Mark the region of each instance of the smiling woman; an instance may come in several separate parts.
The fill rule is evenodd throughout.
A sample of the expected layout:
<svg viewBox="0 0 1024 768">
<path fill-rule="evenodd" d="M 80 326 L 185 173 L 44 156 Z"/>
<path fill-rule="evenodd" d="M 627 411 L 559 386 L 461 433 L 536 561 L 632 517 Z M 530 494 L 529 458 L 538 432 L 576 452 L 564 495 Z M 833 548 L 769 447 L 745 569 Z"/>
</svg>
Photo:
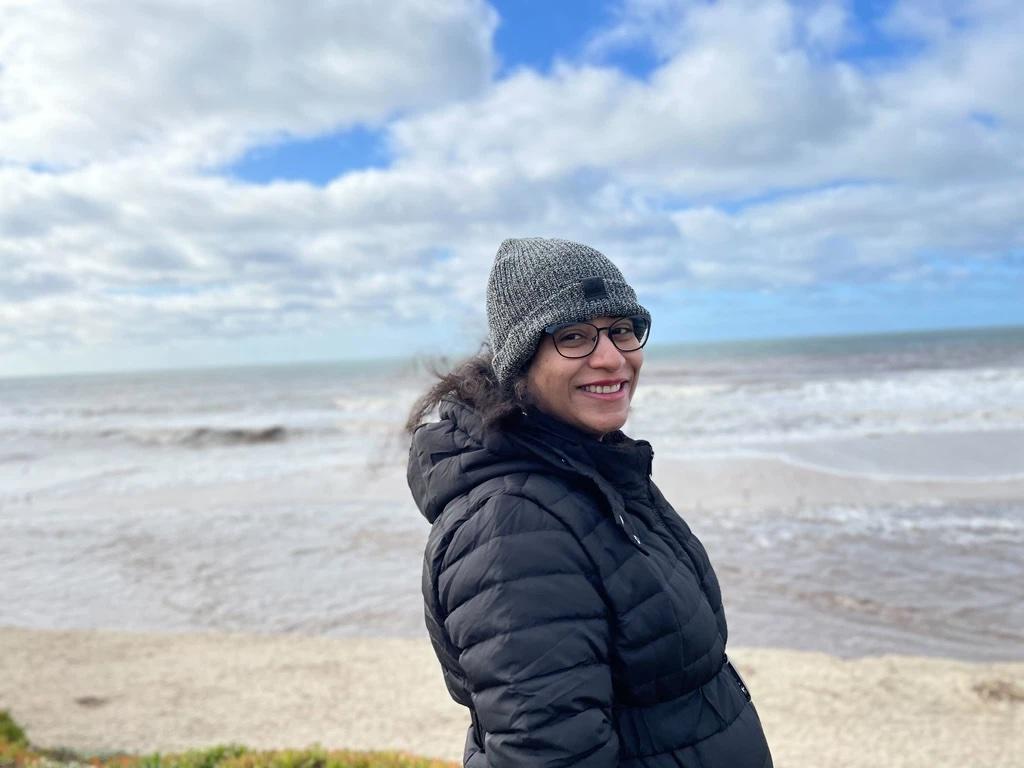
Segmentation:
<svg viewBox="0 0 1024 768">
<path fill-rule="evenodd" d="M 548 326 L 527 373 L 527 389 L 538 409 L 599 438 L 625 425 L 631 398 L 638 385 L 643 356 L 641 348 L 646 341 L 650 322 L 640 315 L 630 318 L 598 317 L 591 323 L 573 323 Z M 607 331 L 607 338 L 602 338 L 601 331 Z"/>
<path fill-rule="evenodd" d="M 651 318 L 617 268 L 599 251 L 570 241 L 535 238 L 503 241 L 490 274 L 487 302 L 490 337 L 482 352 L 443 377 L 415 406 L 407 425 L 413 434 L 407 476 L 414 498 L 432 527 L 425 552 L 422 583 L 427 628 L 452 698 L 471 711 L 463 760 L 466 766 L 680 766 L 763 768 L 773 763 L 750 693 L 725 655 L 727 628 L 718 582 L 703 546 L 652 483 L 652 446 L 622 433 L 639 379 Z M 421 424 L 436 407 L 440 421 Z"/>
</svg>

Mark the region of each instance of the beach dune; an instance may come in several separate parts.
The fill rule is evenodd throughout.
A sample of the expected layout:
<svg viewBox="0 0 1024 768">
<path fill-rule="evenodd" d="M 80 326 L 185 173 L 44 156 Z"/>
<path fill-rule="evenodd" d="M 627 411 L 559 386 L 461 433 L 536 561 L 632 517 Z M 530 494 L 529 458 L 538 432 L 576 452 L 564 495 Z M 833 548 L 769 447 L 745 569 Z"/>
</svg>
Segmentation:
<svg viewBox="0 0 1024 768">
<path fill-rule="evenodd" d="M 458 761 L 469 716 L 447 696 L 430 644 L 424 640 L 216 634 L 148 634 L 99 631 L 58 631 L 0 628 L 0 708 L 9 709 L 37 745 L 95 751 L 165 752 L 232 742 L 258 748 L 321 746 L 331 748 L 396 749 Z M 923 657 L 881 656 L 845 660 L 819 653 L 741 647 L 730 652 L 751 687 L 779 768 L 866 768 L 1019 767 L 1024 753 L 1024 663 L 974 663 Z"/>
</svg>

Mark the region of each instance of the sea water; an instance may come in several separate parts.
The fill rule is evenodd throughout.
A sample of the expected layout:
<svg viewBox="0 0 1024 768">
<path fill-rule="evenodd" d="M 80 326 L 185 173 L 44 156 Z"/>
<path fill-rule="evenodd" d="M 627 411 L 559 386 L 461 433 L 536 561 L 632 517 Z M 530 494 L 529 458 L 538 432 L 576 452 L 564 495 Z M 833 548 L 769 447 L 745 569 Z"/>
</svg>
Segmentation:
<svg viewBox="0 0 1024 768">
<path fill-rule="evenodd" d="M 420 559 L 428 528 L 404 489 L 402 470 L 407 442 L 400 429 L 412 402 L 430 381 L 422 366 L 395 361 L 0 379 L 0 625 L 57 628 L 87 627 L 165 631 L 230 631 L 416 636 L 424 633 L 419 589 Z M 736 462 L 759 458 L 852 478 L 998 484 L 1024 479 L 1024 328 L 656 347 L 649 348 L 627 431 L 654 444 L 657 460 Z M 1024 658 L 1024 497 L 963 501 L 946 497 L 868 504 L 859 501 L 779 505 L 757 500 L 691 517 L 684 500 L 676 503 L 706 544 L 721 578 L 734 642 L 816 649 L 836 653 L 929 653 L 976 659 Z"/>
</svg>

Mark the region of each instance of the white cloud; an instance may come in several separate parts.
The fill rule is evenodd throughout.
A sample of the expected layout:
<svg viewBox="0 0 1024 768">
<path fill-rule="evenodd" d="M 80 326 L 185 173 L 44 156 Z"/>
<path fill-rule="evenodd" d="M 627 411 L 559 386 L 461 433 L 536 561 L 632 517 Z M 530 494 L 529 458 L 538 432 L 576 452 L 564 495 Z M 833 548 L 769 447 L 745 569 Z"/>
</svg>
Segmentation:
<svg viewBox="0 0 1024 768">
<path fill-rule="evenodd" d="M 846 133 L 863 129 L 870 117 L 870 84 L 847 65 L 832 62 L 820 67 L 797 42 L 797 16 L 784 2 L 696 5 L 674 26 L 681 48 L 645 81 L 633 79 L 610 67 L 561 65 L 548 78 L 524 71 L 500 83 L 482 98 L 408 118 L 395 124 L 392 135 L 404 163 L 493 167 L 534 177 L 553 177 L 580 168 L 599 167 L 657 191 L 702 195 L 816 181 L 833 169 L 820 169 L 818 154 L 833 150 Z"/>
<path fill-rule="evenodd" d="M 947 256 L 954 262 L 998 254 L 1009 248 L 1024 248 L 1024 225 L 1013 212 L 1024 209 L 1024 186 L 1008 183 L 918 189 L 901 185 L 873 185 L 836 188 L 753 206 L 733 216 L 713 207 L 690 208 L 673 216 L 684 244 L 683 257 L 696 263 L 704 284 L 715 286 L 782 287 L 826 282 L 851 284 L 876 282 L 894 278 L 944 279 L 944 275 L 933 266 L 934 257 Z"/>
<path fill-rule="evenodd" d="M 817 57 L 803 31 L 823 10 L 802 17 L 784 2 L 737 2 L 685 5 L 676 25 L 681 48 L 644 82 L 607 67 L 562 65 L 548 78 L 524 71 L 498 84 L 482 98 L 407 118 L 394 125 L 393 136 L 403 162 L 417 165 L 490 167 L 508 173 L 550 178 L 582 168 L 599 167 L 654 193 L 669 192 L 702 198 L 711 195 L 751 195 L 761 190 L 798 185 L 817 185 L 844 178 L 955 180 L 969 173 L 1011 173 L 1021 155 L 1021 132 L 991 132 L 971 120 L 979 110 L 1015 124 L 1023 103 L 1015 95 L 1024 85 L 1024 54 L 1017 41 L 1024 26 L 1024 11 L 1006 12 L 975 23 L 958 37 L 938 43 L 918 59 L 879 74 L 862 71 L 847 61 Z"/>
<path fill-rule="evenodd" d="M 617 8 L 613 22 L 608 26 L 593 33 L 586 47 L 586 54 L 590 58 L 598 61 L 622 49 L 646 49 L 662 60 L 671 58 L 686 41 L 683 36 L 685 19 L 698 10 L 698 3 L 687 0 L 624 0 Z"/>
<path fill-rule="evenodd" d="M 475 93 L 488 82 L 493 65 L 490 38 L 497 16 L 480 0 L 455 0 L 439 3 L 411 0 L 382 4 L 368 0 L 241 4 L 178 0 L 151 0 L 125 3 L 114 0 L 5 0 L 0 40 L 0 160 L 63 166 L 115 159 L 129 153 L 188 164 L 221 161 L 256 143 L 284 135 L 308 136 L 357 123 L 380 123 L 399 111 L 421 108 Z"/>
<path fill-rule="evenodd" d="M 562 61 L 548 76 L 521 69 L 505 79 L 490 82 L 492 11 L 477 3 L 410 3 L 403 14 L 365 16 L 354 3 L 232 9 L 233 5 L 114 5 L 8 2 L 16 19 L 0 33 L 0 203 L 0 351 L 198 338 L 243 338 L 328 329 L 351 317 L 438 321 L 478 329 L 486 271 L 499 240 L 514 235 L 557 235 L 591 242 L 615 257 L 644 293 L 664 297 L 691 287 L 761 289 L 822 284 L 951 279 L 969 260 L 995 260 L 1024 245 L 1024 107 L 1017 95 L 1024 90 L 1024 9 L 995 1 L 949 10 L 946 21 L 925 26 L 912 19 L 939 13 L 921 4 L 900 3 L 887 23 L 928 38 L 915 55 L 867 67 L 831 56 L 855 30 L 846 6 L 724 0 L 716 4 L 639 1 L 626 5 L 617 27 L 601 33 L 583 61 Z M 279 133 L 310 134 L 361 120 L 385 125 L 396 161 L 390 168 L 348 173 L 322 189 L 301 183 L 250 185 L 203 173 L 199 166 Z M 601 63 L 600 54 L 648 38 L 662 64 L 642 80 Z M 64 174 L 32 170 L 28 163 L 75 166 Z"/>
<path fill-rule="evenodd" d="M 834 51 L 840 48 L 842 44 L 850 41 L 853 35 L 848 11 L 842 2 L 823 2 L 812 10 L 804 24 L 805 32 L 808 42 L 812 45 L 825 50 Z"/>
</svg>

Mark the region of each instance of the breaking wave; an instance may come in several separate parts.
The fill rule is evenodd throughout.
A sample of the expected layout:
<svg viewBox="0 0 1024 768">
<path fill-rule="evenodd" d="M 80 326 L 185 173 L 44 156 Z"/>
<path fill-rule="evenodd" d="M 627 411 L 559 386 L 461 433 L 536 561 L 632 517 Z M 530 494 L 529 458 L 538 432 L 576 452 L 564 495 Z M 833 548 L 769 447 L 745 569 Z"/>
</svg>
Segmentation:
<svg viewBox="0 0 1024 768">
<path fill-rule="evenodd" d="M 158 446 L 200 448 L 237 445 L 241 446 L 284 442 L 295 433 L 280 424 L 269 426 L 243 427 L 203 426 L 175 429 L 134 430 L 117 428 L 102 430 L 98 436 L 104 439 L 120 439 L 147 446 Z"/>
<path fill-rule="evenodd" d="M 288 437 L 288 430 L 279 424 L 267 427 L 249 428 L 224 428 L 200 427 L 187 431 L 182 438 L 181 442 L 186 445 L 200 447 L 208 445 L 245 445 L 282 442 Z"/>
</svg>

